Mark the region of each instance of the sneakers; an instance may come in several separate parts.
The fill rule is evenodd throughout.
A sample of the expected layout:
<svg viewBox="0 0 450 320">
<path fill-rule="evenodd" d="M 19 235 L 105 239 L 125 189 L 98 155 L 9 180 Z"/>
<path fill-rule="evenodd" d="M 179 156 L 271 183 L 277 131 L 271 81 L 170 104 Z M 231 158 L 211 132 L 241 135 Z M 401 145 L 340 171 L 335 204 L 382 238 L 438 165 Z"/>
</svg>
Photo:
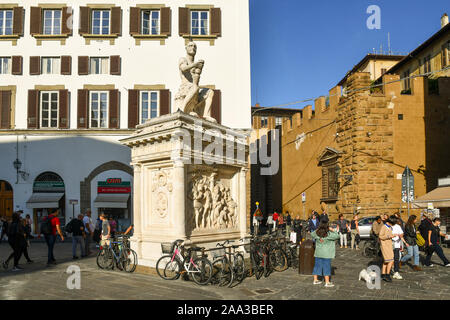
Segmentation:
<svg viewBox="0 0 450 320">
<path fill-rule="evenodd" d="M 14 266 L 12 270 L 13 271 L 20 271 L 24 269 L 18 266 Z"/>
<path fill-rule="evenodd" d="M 449 263 L 444 266 L 446 267 L 450 267 L 450 263 Z"/>
<path fill-rule="evenodd" d="M 325 284 L 325 287 L 334 287 L 335 285 L 331 282 L 329 282 Z"/>
<path fill-rule="evenodd" d="M 316 280 L 314 280 L 313 284 L 316 285 L 318 285 L 322 283 L 322 281 Z"/>
<path fill-rule="evenodd" d="M 431 264 L 428 264 L 430 265 L 424 265 L 428 267 L 433 267 L 435 265 Z"/>
<path fill-rule="evenodd" d="M 27 263 L 30 264 L 34 263 L 34 261 L 32 260 L 28 260 Z"/>
<path fill-rule="evenodd" d="M 393 276 L 393 278 L 399 280 L 403 280 L 402 276 L 397 272 L 395 272 Z"/>
<path fill-rule="evenodd" d="M 73 256 L 73 260 L 76 260 L 80 258 L 77 256 Z"/>
<path fill-rule="evenodd" d="M 392 278 L 391 280 L 390 275 L 386 274 L 382 274 L 381 277 L 384 281 L 388 282 L 392 282 Z"/>
</svg>

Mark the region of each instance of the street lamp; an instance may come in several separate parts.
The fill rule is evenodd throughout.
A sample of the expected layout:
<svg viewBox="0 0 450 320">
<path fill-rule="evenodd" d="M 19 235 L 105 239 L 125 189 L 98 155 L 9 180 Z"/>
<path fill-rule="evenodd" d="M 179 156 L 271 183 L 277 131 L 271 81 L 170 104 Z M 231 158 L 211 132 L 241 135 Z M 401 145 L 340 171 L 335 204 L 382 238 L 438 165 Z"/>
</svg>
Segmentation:
<svg viewBox="0 0 450 320">
<path fill-rule="evenodd" d="M 20 169 L 22 165 L 22 163 L 17 157 L 16 159 L 13 163 L 13 165 L 16 170 L 16 184 L 18 184 L 19 176 Z"/>
</svg>

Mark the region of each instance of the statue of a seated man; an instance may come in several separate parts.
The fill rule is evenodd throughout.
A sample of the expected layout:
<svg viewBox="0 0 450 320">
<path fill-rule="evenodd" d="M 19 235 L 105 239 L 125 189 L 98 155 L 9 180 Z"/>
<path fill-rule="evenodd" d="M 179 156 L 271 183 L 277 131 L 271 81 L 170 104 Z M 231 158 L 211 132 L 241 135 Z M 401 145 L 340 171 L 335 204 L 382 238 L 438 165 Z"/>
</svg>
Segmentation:
<svg viewBox="0 0 450 320">
<path fill-rule="evenodd" d="M 189 42 L 186 47 L 187 56 L 180 59 L 179 62 L 180 77 L 182 82 L 178 92 L 175 98 L 175 103 L 176 109 L 179 109 L 191 115 L 202 117 L 209 121 L 218 122 L 213 118 L 211 116 L 211 107 L 214 94 L 214 91 L 210 89 L 200 89 L 199 85 L 200 77 L 204 64 L 204 60 L 194 61 L 197 49 L 195 42 Z"/>
</svg>

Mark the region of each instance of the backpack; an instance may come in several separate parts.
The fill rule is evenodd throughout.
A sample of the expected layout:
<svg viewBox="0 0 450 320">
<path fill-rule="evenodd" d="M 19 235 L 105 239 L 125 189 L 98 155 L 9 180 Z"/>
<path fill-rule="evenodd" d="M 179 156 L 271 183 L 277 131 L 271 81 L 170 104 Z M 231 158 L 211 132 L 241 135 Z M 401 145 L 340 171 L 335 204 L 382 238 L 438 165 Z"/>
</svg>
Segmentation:
<svg viewBox="0 0 450 320">
<path fill-rule="evenodd" d="M 54 217 L 50 218 L 48 217 L 41 223 L 40 228 L 41 233 L 45 235 L 49 235 L 52 234 L 52 224 L 51 222 L 53 218 Z"/>
<path fill-rule="evenodd" d="M 69 233 L 73 233 L 73 223 L 74 219 L 72 219 L 65 227 L 65 232 Z"/>
</svg>

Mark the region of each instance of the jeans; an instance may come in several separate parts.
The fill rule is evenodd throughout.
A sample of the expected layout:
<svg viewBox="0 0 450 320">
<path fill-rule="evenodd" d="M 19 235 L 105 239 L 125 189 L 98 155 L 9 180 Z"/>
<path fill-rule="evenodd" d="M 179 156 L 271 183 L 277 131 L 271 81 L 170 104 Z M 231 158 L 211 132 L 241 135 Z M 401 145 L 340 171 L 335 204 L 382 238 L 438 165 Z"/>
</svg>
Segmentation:
<svg viewBox="0 0 450 320">
<path fill-rule="evenodd" d="M 319 258 L 315 257 L 315 263 L 312 275 L 325 276 L 330 276 L 331 274 L 331 259 L 321 258 Z"/>
<path fill-rule="evenodd" d="M 92 241 L 92 234 L 86 234 L 86 237 L 84 241 L 85 241 L 85 251 L 86 255 L 89 255 L 91 253 L 90 246 L 90 245 Z"/>
<path fill-rule="evenodd" d="M 51 235 L 45 235 L 45 239 L 48 247 L 48 263 L 54 262 L 55 260 L 53 253 L 54 247 L 56 240 L 56 235 L 55 235 L 49 234 Z"/>
<path fill-rule="evenodd" d="M 431 258 L 434 252 L 436 252 L 436 253 L 443 262 L 445 266 L 446 265 L 450 263 L 446 257 L 445 256 L 442 249 L 439 244 L 434 244 L 434 245 L 427 247 L 426 251 L 427 250 L 428 250 L 427 255 L 425 259 L 425 265 L 428 266 L 431 264 Z"/>
<path fill-rule="evenodd" d="M 402 263 L 404 263 L 413 257 L 414 257 L 414 264 L 415 266 L 419 266 L 419 249 L 418 245 L 411 245 L 407 247 L 408 253 L 408 254 L 404 256 L 401 260 Z"/>
<path fill-rule="evenodd" d="M 77 244 L 79 243 L 81 248 L 81 256 L 85 256 L 84 240 L 82 236 L 72 236 L 72 251 L 74 258 L 76 255 Z"/>
<path fill-rule="evenodd" d="M 341 247 L 345 245 L 346 248 L 347 246 L 347 233 L 343 233 L 339 232 L 340 240 L 340 245 Z"/>
</svg>

